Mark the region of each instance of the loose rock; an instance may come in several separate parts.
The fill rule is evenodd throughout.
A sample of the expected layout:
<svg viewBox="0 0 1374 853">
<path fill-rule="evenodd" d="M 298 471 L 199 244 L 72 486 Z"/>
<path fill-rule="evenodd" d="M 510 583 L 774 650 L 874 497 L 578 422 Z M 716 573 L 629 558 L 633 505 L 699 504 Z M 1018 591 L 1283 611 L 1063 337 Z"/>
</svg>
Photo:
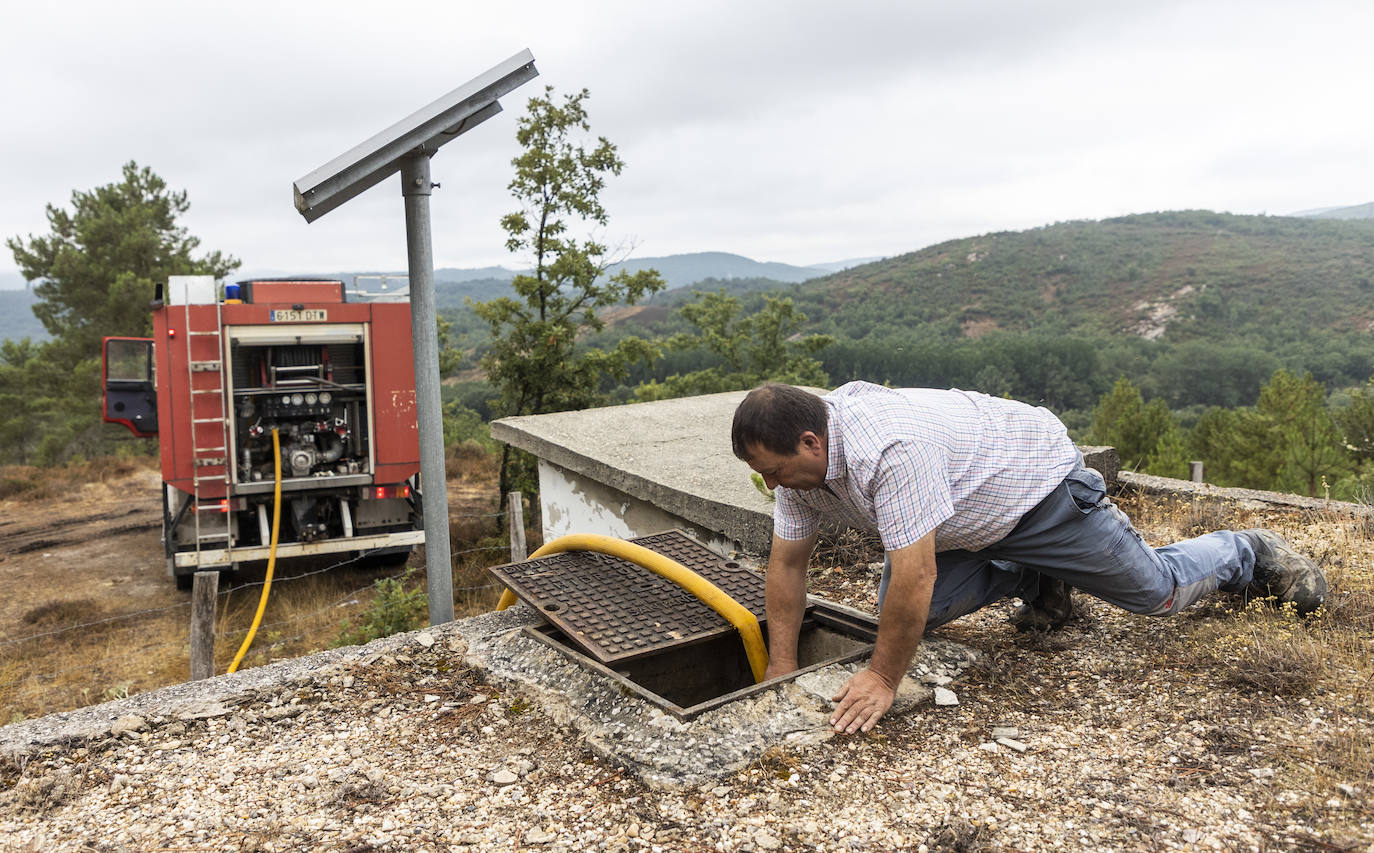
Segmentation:
<svg viewBox="0 0 1374 853">
<path fill-rule="evenodd" d="M 557 835 L 542 828 L 537 827 L 527 830 L 524 836 L 524 841 L 529 844 L 545 844 L 555 839 Z"/>
<path fill-rule="evenodd" d="M 1009 748 L 1019 753 L 1023 753 L 1027 751 L 1028 747 L 1025 743 L 1010 737 L 997 737 L 994 742 Z"/>
<path fill-rule="evenodd" d="M 120 736 L 132 733 L 141 732 L 148 729 L 148 722 L 141 717 L 136 715 L 126 715 L 117 719 L 111 726 L 111 734 L 115 736 Z"/>
</svg>

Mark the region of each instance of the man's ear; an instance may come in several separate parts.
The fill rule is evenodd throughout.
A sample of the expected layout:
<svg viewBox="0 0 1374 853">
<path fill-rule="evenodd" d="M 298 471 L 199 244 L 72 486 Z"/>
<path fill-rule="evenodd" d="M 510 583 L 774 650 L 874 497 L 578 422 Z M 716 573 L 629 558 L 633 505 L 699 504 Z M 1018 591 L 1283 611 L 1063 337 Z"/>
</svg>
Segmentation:
<svg viewBox="0 0 1374 853">
<path fill-rule="evenodd" d="M 807 430 L 801 433 L 798 443 L 797 452 L 809 451 L 813 453 L 817 452 L 824 451 L 825 447 L 824 439 L 812 431 Z"/>
</svg>

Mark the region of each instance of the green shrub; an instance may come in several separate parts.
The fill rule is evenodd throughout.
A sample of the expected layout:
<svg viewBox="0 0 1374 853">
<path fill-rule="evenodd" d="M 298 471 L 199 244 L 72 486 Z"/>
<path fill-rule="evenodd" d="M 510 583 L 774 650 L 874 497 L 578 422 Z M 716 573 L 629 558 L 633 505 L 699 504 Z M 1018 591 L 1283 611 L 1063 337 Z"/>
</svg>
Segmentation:
<svg viewBox="0 0 1374 853">
<path fill-rule="evenodd" d="M 387 578 L 378 582 L 376 595 L 356 629 L 348 619 L 343 622 L 339 636 L 333 644 L 334 647 L 363 644 L 379 638 L 422 627 L 427 611 L 427 594 L 420 588 L 406 590 L 406 582 L 412 577 L 409 572 L 399 578 Z"/>
</svg>

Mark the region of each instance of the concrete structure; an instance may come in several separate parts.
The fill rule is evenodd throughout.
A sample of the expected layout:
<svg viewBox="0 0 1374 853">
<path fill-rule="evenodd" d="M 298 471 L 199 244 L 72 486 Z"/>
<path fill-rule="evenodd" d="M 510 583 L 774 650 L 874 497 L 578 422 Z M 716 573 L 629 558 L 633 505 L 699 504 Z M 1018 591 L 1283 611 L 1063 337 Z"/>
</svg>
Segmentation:
<svg viewBox="0 0 1374 853">
<path fill-rule="evenodd" d="M 544 541 L 571 533 L 593 533 L 629 538 L 680 528 L 724 554 L 734 551 L 756 554 L 766 553 L 771 543 L 771 503 L 753 484 L 749 467 L 734 457 L 730 443 L 730 426 L 734 410 L 747 392 L 739 391 L 640 404 L 501 419 L 492 424 L 492 436 L 538 457 Z"/>
<path fill-rule="evenodd" d="M 737 550 L 754 556 L 765 554 L 771 546 L 772 504 L 754 485 L 749 467 L 734 457 L 729 435 L 734 411 L 746 390 L 663 401 L 504 419 L 492 423 L 492 436 L 538 457 L 544 542 L 570 533 L 593 533 L 629 539 L 680 528 L 724 554 Z M 1120 464 L 1113 447 L 1084 447 L 1085 460 L 1114 484 Z"/>
</svg>

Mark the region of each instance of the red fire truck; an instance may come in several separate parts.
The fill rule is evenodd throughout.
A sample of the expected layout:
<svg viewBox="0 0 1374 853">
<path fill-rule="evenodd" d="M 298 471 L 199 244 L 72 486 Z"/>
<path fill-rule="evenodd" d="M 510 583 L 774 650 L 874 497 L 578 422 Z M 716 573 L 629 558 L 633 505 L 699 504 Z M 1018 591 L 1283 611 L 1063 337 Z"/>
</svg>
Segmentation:
<svg viewBox="0 0 1374 853">
<path fill-rule="evenodd" d="M 269 557 L 274 508 L 279 513 L 277 559 L 333 554 L 400 561 L 423 540 L 410 308 L 409 301 L 348 299 L 343 282 L 335 280 L 255 280 L 221 286 L 206 276 L 177 276 L 153 303 L 153 338 L 105 338 L 103 356 L 103 420 L 125 425 L 137 436 L 160 438 L 164 543 L 169 573 L 187 589 L 196 571 L 223 569 Z"/>
</svg>

